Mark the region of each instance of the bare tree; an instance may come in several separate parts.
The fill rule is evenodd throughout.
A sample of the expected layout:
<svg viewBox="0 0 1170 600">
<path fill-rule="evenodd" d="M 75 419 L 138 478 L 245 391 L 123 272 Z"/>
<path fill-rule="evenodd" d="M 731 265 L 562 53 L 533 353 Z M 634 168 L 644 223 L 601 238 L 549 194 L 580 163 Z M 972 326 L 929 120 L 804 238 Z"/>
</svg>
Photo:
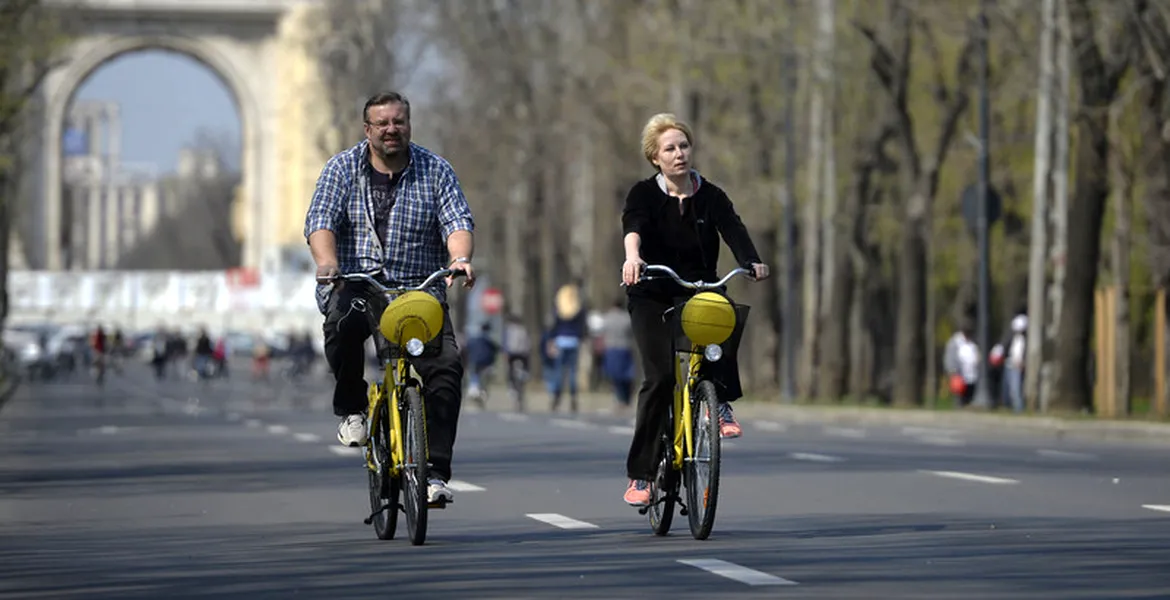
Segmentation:
<svg viewBox="0 0 1170 600">
<path fill-rule="evenodd" d="M 217 270 L 239 265 L 241 257 L 241 244 L 234 234 L 232 223 L 232 208 L 241 179 L 240 174 L 231 167 L 231 155 L 239 153 L 231 135 L 200 130 L 187 148 L 198 162 L 194 173 L 166 177 L 157 183 L 160 193 L 176 205 L 177 211 L 161 219 L 155 228 L 119 259 L 118 267 L 125 269 L 172 269 Z"/>
<path fill-rule="evenodd" d="M 1089 378 L 1089 349 L 1096 283 L 1101 252 L 1100 237 L 1106 202 L 1110 193 L 1109 170 L 1109 110 L 1117 95 L 1121 79 L 1128 68 L 1133 36 L 1123 35 L 1124 27 L 1132 23 L 1128 16 L 1119 17 L 1105 6 L 1095 14 L 1094 5 L 1086 0 L 1068 0 L 1071 39 L 1079 84 L 1081 111 L 1077 119 L 1076 187 L 1067 212 L 1068 239 L 1076 242 L 1068 244 L 1066 260 L 1070 267 L 1065 274 L 1057 342 L 1055 350 L 1056 370 L 1050 408 L 1071 411 L 1088 410 L 1091 406 L 1091 389 Z M 1103 49 L 1097 38 L 1106 31 L 1110 44 Z"/>
<path fill-rule="evenodd" d="M 898 117 L 897 137 L 902 165 L 901 186 L 908 195 L 903 207 L 903 230 L 898 262 L 898 296 L 893 401 L 900 405 L 916 405 L 922 402 L 928 346 L 925 337 L 925 303 L 927 294 L 926 247 L 930 229 L 931 207 L 937 192 L 943 164 L 950 149 L 959 122 L 969 103 L 968 84 L 971 78 L 971 60 L 976 44 L 970 26 L 955 68 L 955 85 L 947 85 L 938 52 L 933 25 L 921 15 L 915 15 L 903 1 L 893 1 L 891 5 L 890 25 L 884 37 L 867 25 L 857 25 L 873 46 L 871 65 Z M 909 108 L 909 87 L 914 34 L 916 30 L 922 35 L 928 52 L 935 57 L 934 98 L 941 107 L 940 126 L 932 148 L 923 149 L 915 133 L 916 122 Z"/>
<path fill-rule="evenodd" d="M 830 259 L 822 259 L 822 249 L 827 257 L 833 247 L 833 230 L 831 225 L 836 207 L 836 181 L 834 177 L 832 131 L 833 107 L 832 102 L 832 56 L 835 26 L 834 0 L 818 0 L 816 15 L 817 42 L 814 46 L 812 65 L 813 81 L 811 85 L 808 182 L 806 197 L 803 232 L 804 240 L 804 262 L 803 335 L 799 373 L 800 395 L 806 399 L 817 394 L 815 377 L 817 345 L 825 312 L 822 301 L 831 295 L 828 289 L 834 280 Z"/>
<path fill-rule="evenodd" d="M 413 12 L 409 1 L 389 0 L 348 0 L 325 3 L 310 42 L 316 47 L 325 105 L 322 110 L 330 125 L 320 132 L 318 144 L 324 154 L 332 155 L 361 137 L 356 118 L 366 97 L 393 89 L 404 90 L 426 46 L 403 35 L 412 21 Z"/>
</svg>

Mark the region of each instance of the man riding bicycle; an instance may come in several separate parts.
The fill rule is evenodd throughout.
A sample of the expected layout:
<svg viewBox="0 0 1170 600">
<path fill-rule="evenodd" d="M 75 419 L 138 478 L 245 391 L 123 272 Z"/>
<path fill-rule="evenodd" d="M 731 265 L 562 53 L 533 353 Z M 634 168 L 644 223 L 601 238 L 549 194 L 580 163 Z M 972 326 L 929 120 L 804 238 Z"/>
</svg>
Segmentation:
<svg viewBox="0 0 1170 600">
<path fill-rule="evenodd" d="M 366 422 L 367 392 L 364 345 L 387 302 L 384 296 L 361 282 L 329 282 L 340 273 L 368 273 L 395 287 L 421 284 L 432 272 L 446 268 L 466 273 L 465 287 L 472 287 L 473 218 L 453 169 L 446 160 L 411 141 L 410 103 L 403 95 L 392 92 L 370 97 L 362 111 L 366 139 L 331 158 L 322 170 L 306 217 L 305 232 L 316 266 L 318 307 L 325 316 L 323 328 L 326 358 L 335 376 L 334 413 L 341 418 L 337 438 L 345 446 L 364 446 L 368 433 Z M 431 473 L 428 489 L 429 503 L 454 500 L 448 484 L 460 405 L 463 371 L 446 300 L 446 289 L 441 282 L 427 289 L 444 307 L 444 321 L 437 352 L 410 359 L 423 381 Z"/>
</svg>

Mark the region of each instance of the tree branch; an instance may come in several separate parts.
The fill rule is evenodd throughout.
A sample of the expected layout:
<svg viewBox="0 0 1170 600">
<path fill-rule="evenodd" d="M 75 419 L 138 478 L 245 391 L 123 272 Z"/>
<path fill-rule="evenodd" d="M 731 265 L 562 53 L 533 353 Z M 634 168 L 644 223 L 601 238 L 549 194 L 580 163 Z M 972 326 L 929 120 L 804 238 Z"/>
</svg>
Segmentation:
<svg viewBox="0 0 1170 600">
<path fill-rule="evenodd" d="M 973 72 L 972 63 L 979 46 L 980 34 L 975 31 L 976 27 L 972 24 L 966 40 L 957 60 L 955 84 L 953 91 L 947 94 L 949 98 L 949 103 L 944 110 L 941 129 L 934 150 L 933 165 L 936 170 L 944 163 L 961 119 L 969 105 L 970 96 L 968 86 Z"/>
</svg>

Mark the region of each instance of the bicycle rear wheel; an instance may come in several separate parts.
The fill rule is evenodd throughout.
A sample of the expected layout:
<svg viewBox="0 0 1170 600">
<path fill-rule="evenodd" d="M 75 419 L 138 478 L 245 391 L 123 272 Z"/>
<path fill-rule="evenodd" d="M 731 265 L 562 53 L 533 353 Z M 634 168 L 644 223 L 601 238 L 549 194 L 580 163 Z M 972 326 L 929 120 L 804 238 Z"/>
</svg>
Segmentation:
<svg viewBox="0 0 1170 600">
<path fill-rule="evenodd" d="M 718 414 L 718 401 L 714 384 L 707 379 L 696 384 L 692 400 L 693 437 L 694 447 L 693 455 L 684 459 L 684 484 L 687 490 L 687 509 L 692 536 L 699 541 L 709 537 L 715 519 L 718 496 L 721 448 Z"/>
<path fill-rule="evenodd" d="M 390 441 L 391 425 L 387 403 L 382 403 L 371 421 L 374 430 L 371 442 L 372 461 L 377 470 L 368 470 L 371 513 L 375 513 L 372 520 L 377 537 L 382 540 L 394 539 L 398 516 L 398 508 L 399 484 L 398 479 L 390 477 L 391 446 Z"/>
<path fill-rule="evenodd" d="M 648 511 L 650 523 L 654 534 L 665 537 L 671 528 L 678 495 L 679 481 L 678 472 L 673 469 L 671 457 L 671 441 L 665 434 L 660 441 L 661 447 L 659 453 L 658 469 L 654 481 L 650 482 L 651 499 Z"/>
<path fill-rule="evenodd" d="M 425 410 L 419 388 L 407 387 L 404 391 L 404 407 L 403 417 L 406 462 L 401 471 L 401 481 L 408 532 L 412 545 L 421 545 L 425 542 L 427 527 L 428 505 L 428 459 Z"/>
</svg>

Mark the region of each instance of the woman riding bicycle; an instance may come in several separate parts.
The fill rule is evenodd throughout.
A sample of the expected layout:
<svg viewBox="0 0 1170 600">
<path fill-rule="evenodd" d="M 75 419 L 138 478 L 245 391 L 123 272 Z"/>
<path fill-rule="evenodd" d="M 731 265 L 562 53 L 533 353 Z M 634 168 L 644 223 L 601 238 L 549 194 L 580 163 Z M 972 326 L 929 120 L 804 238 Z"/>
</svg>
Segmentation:
<svg viewBox="0 0 1170 600">
<path fill-rule="evenodd" d="M 649 120 L 642 132 L 642 148 L 646 159 L 658 170 L 654 176 L 636 183 L 628 192 L 622 216 L 625 256 L 621 274 L 627 289 L 633 334 L 640 356 L 645 379 L 640 389 L 634 433 L 627 460 L 627 472 L 630 482 L 623 499 L 632 506 L 647 506 L 650 501 L 649 481 L 655 476 L 661 430 L 673 400 L 674 383 L 671 324 L 663 322 L 663 313 L 692 294 L 671 280 L 654 280 L 637 284 L 646 263 L 670 266 L 682 279 L 715 282 L 721 236 L 741 265 L 749 265 L 758 281 L 769 277 L 768 265 L 763 264 L 746 229 L 726 193 L 691 168 L 693 138 L 690 128 L 671 114 L 657 114 Z M 725 345 L 726 355 L 721 361 L 711 364 L 709 371 L 718 392 L 721 437 L 730 438 L 743 434 L 728 403 L 742 396 L 735 353 L 744 327 L 741 321 Z"/>
</svg>

